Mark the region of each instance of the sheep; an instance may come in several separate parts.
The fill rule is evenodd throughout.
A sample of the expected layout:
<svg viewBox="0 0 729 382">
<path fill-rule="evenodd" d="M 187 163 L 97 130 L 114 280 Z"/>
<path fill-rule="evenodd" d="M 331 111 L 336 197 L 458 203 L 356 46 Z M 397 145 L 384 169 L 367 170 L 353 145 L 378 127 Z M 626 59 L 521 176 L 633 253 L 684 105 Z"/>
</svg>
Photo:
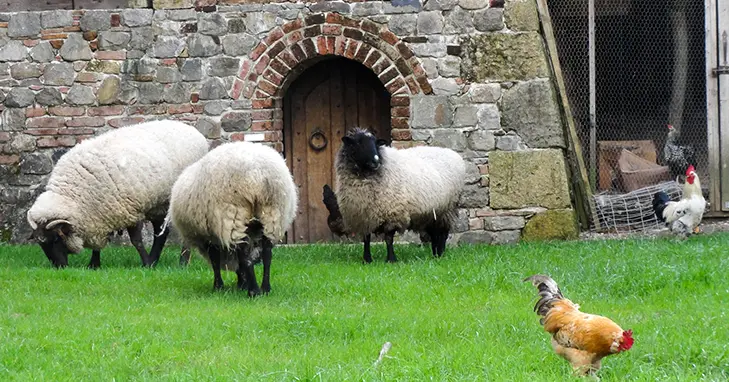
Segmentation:
<svg viewBox="0 0 729 382">
<path fill-rule="evenodd" d="M 247 142 L 229 142 L 214 148 L 200 160 L 184 170 L 172 187 L 170 205 L 165 224 L 171 223 L 178 231 L 186 244 L 198 248 L 200 255 L 211 264 L 214 274 L 213 290 L 222 289 L 221 266 L 226 270 L 236 272 L 238 279 L 237 287 L 242 290 L 245 281 L 249 297 L 270 293 L 270 268 L 273 245 L 283 238 L 295 218 L 298 207 L 298 193 L 291 174 L 282 156 L 272 148 L 262 144 Z M 253 266 L 262 260 L 264 269 L 261 288 L 257 283 Z"/>
<path fill-rule="evenodd" d="M 153 266 L 157 263 L 169 231 L 162 228 L 172 186 L 183 169 L 207 153 L 209 145 L 207 139 L 192 126 L 178 121 L 162 120 L 131 125 L 107 132 L 79 143 L 60 158 L 51 173 L 44 192 L 39 195 L 27 213 L 27 220 L 44 253 L 56 268 L 67 267 L 69 253 L 80 253 L 84 247 L 92 249 L 90 268 L 98 267 L 100 251 L 109 242 L 109 233 L 123 229 L 127 229 L 131 241 L 139 253 L 143 266 Z M 155 232 L 155 238 L 149 254 L 145 250 L 141 235 L 141 223 L 144 219 L 151 221 Z"/>
<path fill-rule="evenodd" d="M 383 140 L 378 139 L 366 129 L 354 128 L 344 137 L 335 159 L 336 196 L 343 219 L 348 232 L 364 235 L 364 261 L 370 263 L 372 259 L 370 249 L 371 234 L 384 234 L 387 247 L 387 262 L 398 261 L 394 253 L 393 242 L 395 232 L 403 233 L 407 229 L 430 235 L 433 256 L 440 257 L 445 251 L 446 240 L 457 215 L 457 203 L 465 181 L 465 162 L 457 152 L 446 148 L 423 146 L 399 150 L 386 146 Z"/>
</svg>

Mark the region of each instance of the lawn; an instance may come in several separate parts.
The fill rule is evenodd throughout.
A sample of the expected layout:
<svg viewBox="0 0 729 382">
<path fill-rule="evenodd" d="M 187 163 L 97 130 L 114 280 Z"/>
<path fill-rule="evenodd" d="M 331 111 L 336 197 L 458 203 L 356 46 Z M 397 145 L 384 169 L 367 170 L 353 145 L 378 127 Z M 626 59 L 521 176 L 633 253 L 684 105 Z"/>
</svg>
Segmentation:
<svg viewBox="0 0 729 382">
<path fill-rule="evenodd" d="M 564 294 L 581 305 L 584 311 L 605 315 L 634 332 L 635 345 L 629 352 L 603 360 L 602 381 L 656 381 L 727 380 L 729 376 L 729 254 L 729 234 L 695 236 L 682 244 L 668 239 L 574 242 L 450 248 L 442 259 L 433 259 L 425 248 L 414 245 L 395 246 L 400 263 L 384 264 L 384 245 L 373 244 L 374 264 L 361 264 L 361 246 L 325 245 L 274 248 L 270 295 L 251 300 L 235 289 L 235 274 L 224 272 L 225 290 L 212 292 L 212 269 L 195 254 L 188 268 L 178 266 L 179 247 L 167 248 L 157 269 L 141 269 L 137 253 L 129 246 L 102 250 L 102 269 L 95 271 L 85 269 L 90 253 L 72 256 L 67 270 L 53 270 L 38 246 L 0 246 L 0 380 L 94 381 L 99 380 L 244 380 L 267 381 L 313 380 L 561 381 L 570 378 L 570 365 L 554 354 L 532 308 L 536 299 L 536 288 L 520 281 L 532 273 L 549 273 L 560 285 Z M 386 340 L 393 346 L 380 366 L 372 366 Z"/>
</svg>

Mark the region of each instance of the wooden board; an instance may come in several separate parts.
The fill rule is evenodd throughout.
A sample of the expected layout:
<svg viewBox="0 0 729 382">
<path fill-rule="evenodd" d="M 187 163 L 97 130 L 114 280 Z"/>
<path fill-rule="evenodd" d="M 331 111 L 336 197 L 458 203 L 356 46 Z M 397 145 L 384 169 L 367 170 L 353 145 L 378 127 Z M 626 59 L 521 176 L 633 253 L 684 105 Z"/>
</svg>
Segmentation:
<svg viewBox="0 0 729 382">
<path fill-rule="evenodd" d="M 617 173 L 617 163 L 622 150 L 625 149 L 652 163 L 657 163 L 657 151 L 653 141 L 647 140 L 638 140 L 634 141 L 598 141 L 598 159 L 599 179 L 598 186 L 601 191 L 608 190 L 611 188 L 613 178 Z"/>
</svg>

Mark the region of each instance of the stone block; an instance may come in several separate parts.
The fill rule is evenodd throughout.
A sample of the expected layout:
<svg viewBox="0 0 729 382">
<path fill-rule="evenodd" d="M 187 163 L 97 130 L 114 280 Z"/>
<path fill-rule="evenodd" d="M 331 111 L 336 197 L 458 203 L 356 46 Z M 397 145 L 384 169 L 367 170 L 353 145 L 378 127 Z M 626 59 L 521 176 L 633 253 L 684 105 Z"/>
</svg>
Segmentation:
<svg viewBox="0 0 729 382">
<path fill-rule="evenodd" d="M 146 26 L 151 25 L 154 12 L 152 9 L 126 9 L 122 11 L 122 23 L 129 27 L 135 27 Z"/>
<path fill-rule="evenodd" d="M 471 150 L 482 151 L 490 151 L 495 149 L 496 145 L 496 140 L 494 135 L 492 131 L 484 130 L 476 130 L 471 132 L 468 138 L 468 146 Z"/>
<path fill-rule="evenodd" d="M 200 13 L 198 20 L 198 32 L 207 35 L 212 35 L 219 36 L 224 34 L 228 31 L 228 27 L 227 22 L 225 18 L 222 14 L 218 13 Z"/>
<path fill-rule="evenodd" d="M 221 120 L 222 125 L 221 126 L 223 130 L 227 132 L 231 132 L 246 131 L 250 129 L 252 122 L 251 114 L 246 112 L 230 112 L 225 114 L 224 114 Z"/>
<path fill-rule="evenodd" d="M 567 240 L 577 239 L 579 232 L 573 209 L 561 209 L 559 210 L 551 210 L 537 214 L 528 221 L 522 233 L 522 240 L 527 241 Z"/>
<path fill-rule="evenodd" d="M 269 12 L 253 12 L 247 14 L 244 22 L 246 27 L 246 31 L 247 31 L 253 34 L 257 34 L 270 31 L 272 29 L 276 26 L 276 14 Z"/>
<path fill-rule="evenodd" d="M 245 22 L 245 18 L 239 17 L 235 17 L 233 18 L 229 18 L 228 21 L 228 34 L 237 34 L 246 32 L 247 30 Z"/>
<path fill-rule="evenodd" d="M 37 152 L 33 153 L 25 153 L 21 155 L 20 164 L 20 170 L 22 174 L 42 175 L 49 174 L 53 168 L 53 164 L 49 156 L 41 152 Z"/>
<path fill-rule="evenodd" d="M 483 104 L 479 106 L 477 114 L 477 125 L 479 129 L 488 130 L 499 130 L 501 127 L 501 116 L 498 107 L 494 104 Z"/>
<path fill-rule="evenodd" d="M 73 24 L 73 20 L 72 11 L 68 10 L 55 10 L 53 11 L 46 11 L 41 13 L 41 26 L 43 29 L 58 28 L 70 26 Z"/>
<path fill-rule="evenodd" d="M 466 80 L 473 82 L 504 81 L 522 81 L 540 77 L 545 78 L 549 76 L 549 72 L 542 40 L 538 33 L 505 34 L 501 33 L 466 36 L 461 43 L 463 60 L 462 75 Z"/>
<path fill-rule="evenodd" d="M 454 129 L 437 129 L 432 132 L 432 140 L 431 145 L 434 146 L 445 147 L 460 152 L 466 149 L 467 145 L 466 136 L 462 131 Z"/>
<path fill-rule="evenodd" d="M 175 66 L 158 66 L 156 73 L 156 81 L 163 84 L 180 82 L 182 77 L 179 69 Z"/>
<path fill-rule="evenodd" d="M 220 115 L 230 107 L 230 102 L 226 101 L 211 101 L 206 103 L 205 103 L 203 111 L 207 115 L 215 116 Z"/>
<path fill-rule="evenodd" d="M 247 34 L 238 34 L 236 35 L 227 35 L 222 38 L 223 51 L 229 56 L 244 56 L 249 54 L 258 43 L 258 39 L 254 36 Z"/>
<path fill-rule="evenodd" d="M 412 118 L 411 123 L 412 128 L 416 129 L 421 128 L 442 128 L 451 126 L 453 117 L 453 110 L 446 96 L 419 95 L 411 97 L 411 114 Z"/>
<path fill-rule="evenodd" d="M 478 119 L 478 105 L 461 105 L 456 108 L 454 116 L 453 127 L 472 127 L 476 126 Z"/>
<path fill-rule="evenodd" d="M 536 2 L 533 0 L 513 0 L 505 3 L 504 16 L 507 27 L 513 31 L 529 31 L 538 32 L 540 29 L 539 17 Z"/>
<path fill-rule="evenodd" d="M 0 116 L 0 131 L 19 131 L 25 129 L 25 122 L 26 118 L 25 113 L 25 109 L 21 108 L 5 108 Z"/>
<path fill-rule="evenodd" d="M 203 78 L 202 63 L 202 59 L 188 59 L 184 61 L 181 67 L 181 72 L 183 81 L 199 81 Z"/>
<path fill-rule="evenodd" d="M 423 6 L 423 10 L 450 10 L 454 8 L 458 4 L 459 0 L 428 0 Z"/>
<path fill-rule="evenodd" d="M 85 60 L 87 61 L 92 59 L 93 55 L 88 42 L 84 40 L 80 33 L 74 33 L 70 34 L 59 51 L 59 53 L 64 60 L 72 62 L 74 61 Z"/>
<path fill-rule="evenodd" d="M 153 104 L 158 103 L 162 100 L 164 92 L 164 88 L 157 83 L 149 82 L 143 82 L 138 84 L 139 95 L 138 96 L 138 104 Z"/>
<path fill-rule="evenodd" d="M 30 135 L 24 134 L 15 134 L 14 139 L 8 144 L 9 148 L 12 153 L 29 152 L 36 150 L 36 137 Z"/>
<path fill-rule="evenodd" d="M 80 21 L 80 26 L 82 31 L 101 31 L 110 29 L 111 25 L 111 12 L 103 10 L 87 10 L 81 18 Z"/>
<path fill-rule="evenodd" d="M 520 230 L 507 230 L 505 231 L 499 231 L 495 232 L 487 231 L 469 231 L 462 234 L 458 240 L 458 245 L 467 244 L 513 244 L 518 242 L 520 237 Z"/>
<path fill-rule="evenodd" d="M 511 209 L 538 206 L 552 209 L 569 208 L 571 202 L 568 188 L 569 180 L 566 174 L 565 164 L 562 151 L 557 149 L 547 149 L 545 150 L 508 152 L 504 151 L 494 151 L 489 154 L 490 196 L 491 207 L 497 209 Z"/>
<path fill-rule="evenodd" d="M 458 84 L 455 78 L 438 77 L 430 82 L 434 94 L 438 96 L 449 96 L 459 94 L 463 85 Z"/>
<path fill-rule="evenodd" d="M 181 83 L 176 83 L 168 87 L 165 87 L 163 98 L 165 102 L 173 104 L 182 104 L 190 101 L 190 94 L 189 85 Z"/>
<path fill-rule="evenodd" d="M 45 63 L 52 61 L 56 57 L 53 49 L 48 41 L 44 41 L 30 49 L 30 56 L 34 62 Z"/>
<path fill-rule="evenodd" d="M 32 105 L 35 101 L 35 94 L 30 89 L 17 87 L 19 88 L 12 88 L 5 98 L 4 102 L 5 106 L 15 108 L 21 108 L 26 107 Z"/>
<path fill-rule="evenodd" d="M 460 7 L 456 7 L 452 10 L 443 12 L 444 16 L 444 24 L 443 33 L 448 34 L 465 34 L 470 32 L 474 29 L 471 12 L 467 11 Z"/>
<path fill-rule="evenodd" d="M 515 151 L 524 150 L 528 149 L 520 137 L 512 133 L 504 136 L 499 136 L 496 143 L 496 149 L 504 151 Z"/>
<path fill-rule="evenodd" d="M 414 14 L 401 14 L 397 15 L 393 15 L 390 20 L 388 24 L 388 29 L 393 33 L 400 36 L 405 36 L 414 34 L 416 28 L 417 16 Z"/>
<path fill-rule="evenodd" d="M 209 78 L 203 82 L 199 95 L 200 100 L 210 100 L 227 98 L 227 88 L 223 80 L 219 78 Z"/>
<path fill-rule="evenodd" d="M 7 35 L 12 38 L 21 37 L 35 37 L 41 32 L 41 16 L 39 12 L 20 12 L 12 15 L 8 24 Z"/>
<path fill-rule="evenodd" d="M 487 8 L 474 12 L 473 19 L 474 27 L 481 32 L 490 32 L 503 30 L 504 26 L 503 16 L 504 16 L 503 8 Z"/>
<path fill-rule="evenodd" d="M 193 5 L 193 0 L 153 0 L 152 4 L 154 9 L 178 9 L 191 8 Z"/>
<path fill-rule="evenodd" d="M 100 105 L 105 105 L 112 104 L 117 100 L 121 93 L 121 79 L 117 76 L 109 76 L 104 79 L 99 88 L 97 94 L 97 98 Z"/>
<path fill-rule="evenodd" d="M 218 55 L 223 51 L 219 43 L 219 39 L 215 38 L 215 39 L 211 36 L 199 34 L 193 34 L 187 38 L 188 51 L 189 57 L 206 57 Z"/>
<path fill-rule="evenodd" d="M 173 58 L 178 57 L 182 53 L 186 46 L 186 40 L 184 39 L 172 36 L 158 36 L 156 41 L 153 46 L 153 56 L 160 58 Z"/>
<path fill-rule="evenodd" d="M 12 77 L 19 80 L 31 78 L 38 78 L 42 73 L 40 66 L 41 65 L 29 63 L 19 63 L 11 66 L 10 71 Z"/>
<path fill-rule="evenodd" d="M 518 83 L 504 92 L 501 103 L 502 111 L 501 116 L 502 128 L 507 131 L 514 131 L 522 138 L 525 144 L 532 148 L 555 147 L 564 147 L 565 145 L 560 113 L 557 104 L 557 99 L 550 79 L 538 79 L 530 81 Z"/>
<path fill-rule="evenodd" d="M 501 90 L 501 86 L 499 83 L 477 84 L 473 83 L 475 84 L 471 84 L 468 94 L 471 102 L 478 103 L 494 103 L 498 101 L 501 97 L 502 92 Z"/>
<path fill-rule="evenodd" d="M 44 106 L 52 106 L 61 105 L 63 102 L 63 97 L 59 90 L 55 88 L 51 87 L 46 87 L 37 93 L 35 98 L 37 103 Z"/>
<path fill-rule="evenodd" d="M 457 77 L 460 75 L 460 71 L 461 59 L 456 56 L 452 56 L 448 55 L 438 60 L 438 71 L 441 76 L 448 77 Z"/>
<path fill-rule="evenodd" d="M 185 46 L 179 47 L 181 41 L 184 45 L 184 40 L 177 39 L 169 36 L 156 36 L 155 33 L 154 28 L 150 27 L 139 27 L 132 29 L 131 33 L 130 48 L 143 51 L 155 45 L 155 36 L 157 39 L 157 43 L 159 43 L 160 39 L 165 40 L 168 38 L 174 38 L 178 43 L 167 41 L 166 44 L 161 44 L 160 49 L 168 49 L 163 52 L 170 52 L 168 53 L 159 53 L 162 54 L 170 54 L 170 57 L 176 57 L 183 49 Z"/>
<path fill-rule="evenodd" d="M 122 50 L 127 48 L 129 44 L 131 37 L 130 33 L 126 32 L 110 31 L 102 31 L 98 36 L 98 48 L 101 50 Z"/>
<path fill-rule="evenodd" d="M 212 57 L 208 62 L 207 74 L 210 76 L 219 77 L 236 76 L 240 68 L 240 59 L 231 57 Z"/>
<path fill-rule="evenodd" d="M 197 123 L 196 126 L 199 132 L 209 139 L 219 139 L 221 136 L 221 124 L 209 118 L 200 118 Z"/>
<path fill-rule="evenodd" d="M 459 206 L 463 208 L 481 208 L 489 206 L 490 194 L 489 188 L 478 186 L 480 185 L 470 185 L 465 187 L 461 193 L 459 201 Z"/>
<path fill-rule="evenodd" d="M 23 44 L 20 40 L 10 40 L 5 43 L 5 45 L 0 48 L 0 61 L 6 62 L 7 61 L 20 61 L 25 60 L 28 54 L 28 50 Z"/>
<path fill-rule="evenodd" d="M 89 105 L 94 103 L 96 98 L 93 91 L 93 88 L 89 86 L 77 84 L 74 84 L 69 91 L 66 97 L 66 103 L 73 105 Z"/>
<path fill-rule="evenodd" d="M 524 217 L 520 216 L 495 216 L 491 217 L 484 217 L 484 229 L 491 231 L 516 230 L 523 228 L 525 225 L 525 221 Z"/>
</svg>

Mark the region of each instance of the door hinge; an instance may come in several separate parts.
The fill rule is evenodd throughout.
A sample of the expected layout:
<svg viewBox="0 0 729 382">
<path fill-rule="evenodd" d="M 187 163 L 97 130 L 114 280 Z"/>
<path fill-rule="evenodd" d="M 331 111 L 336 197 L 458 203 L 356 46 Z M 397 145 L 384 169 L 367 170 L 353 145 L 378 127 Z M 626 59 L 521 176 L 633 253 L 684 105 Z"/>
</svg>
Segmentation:
<svg viewBox="0 0 729 382">
<path fill-rule="evenodd" d="M 714 77 L 724 74 L 729 74 L 729 66 L 718 66 L 720 67 L 713 68 L 711 72 Z"/>
</svg>

